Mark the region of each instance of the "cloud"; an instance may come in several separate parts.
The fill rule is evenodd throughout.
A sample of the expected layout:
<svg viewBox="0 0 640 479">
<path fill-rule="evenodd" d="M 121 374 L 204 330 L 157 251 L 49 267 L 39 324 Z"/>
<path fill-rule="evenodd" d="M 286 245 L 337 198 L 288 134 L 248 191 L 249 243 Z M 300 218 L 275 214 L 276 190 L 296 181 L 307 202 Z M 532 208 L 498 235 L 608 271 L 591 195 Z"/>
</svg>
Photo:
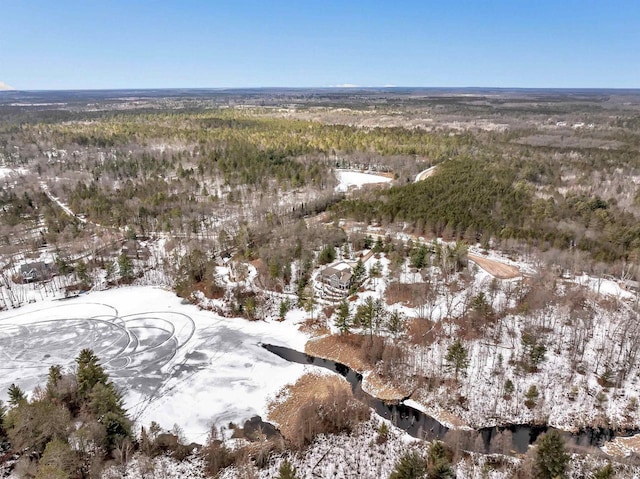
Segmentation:
<svg viewBox="0 0 640 479">
<path fill-rule="evenodd" d="M 0 81 L 0 90 L 14 90 L 14 88 L 8 85 L 3 82 Z"/>
<path fill-rule="evenodd" d="M 332 87 L 339 88 L 358 88 L 359 86 L 359 85 L 347 83 L 342 84 L 335 85 Z"/>
</svg>

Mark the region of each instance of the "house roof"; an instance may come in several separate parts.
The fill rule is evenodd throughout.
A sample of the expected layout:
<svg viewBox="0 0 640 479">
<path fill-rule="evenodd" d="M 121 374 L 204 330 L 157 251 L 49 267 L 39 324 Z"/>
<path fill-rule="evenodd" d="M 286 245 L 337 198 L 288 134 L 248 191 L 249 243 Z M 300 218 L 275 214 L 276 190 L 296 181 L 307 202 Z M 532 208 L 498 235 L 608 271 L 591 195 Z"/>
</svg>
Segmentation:
<svg viewBox="0 0 640 479">
<path fill-rule="evenodd" d="M 31 263 L 26 263 L 21 265 L 20 268 L 20 273 L 25 274 L 29 273 L 33 271 L 38 271 L 40 272 L 45 271 L 48 269 L 48 265 L 46 263 L 42 262 L 33 262 Z"/>
<path fill-rule="evenodd" d="M 343 262 L 340 262 L 333 265 L 328 266 L 322 270 L 321 270 L 320 274 L 322 277 L 327 279 L 335 275 L 342 283 L 346 283 L 351 279 L 352 275 L 352 268 L 348 264 Z"/>
</svg>

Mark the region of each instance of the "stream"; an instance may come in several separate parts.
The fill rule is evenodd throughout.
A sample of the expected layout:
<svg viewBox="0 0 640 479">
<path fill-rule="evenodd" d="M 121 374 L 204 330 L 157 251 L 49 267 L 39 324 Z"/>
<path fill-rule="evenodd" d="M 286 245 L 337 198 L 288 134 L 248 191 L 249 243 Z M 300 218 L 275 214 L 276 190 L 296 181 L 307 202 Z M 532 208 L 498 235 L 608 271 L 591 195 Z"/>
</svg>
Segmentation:
<svg viewBox="0 0 640 479">
<path fill-rule="evenodd" d="M 416 409 L 401 403 L 397 404 L 388 403 L 372 396 L 362 390 L 362 376 L 345 365 L 337 362 L 312 356 L 289 348 L 262 343 L 263 348 L 290 362 L 321 367 L 337 373 L 344 377 L 350 384 L 355 397 L 369 406 L 381 417 L 391 421 L 394 425 L 416 438 L 428 440 L 438 439 L 443 440 L 450 429 L 432 417 Z M 465 449 L 477 449 L 478 437 L 481 437 L 484 450 L 479 452 L 494 452 L 493 444 L 502 431 L 511 431 L 511 450 L 520 453 L 526 452 L 529 446 L 535 442 L 539 435 L 554 428 L 542 425 L 510 424 L 503 426 L 488 427 L 475 430 L 458 430 L 466 444 Z M 636 434 L 640 431 L 617 431 L 605 428 L 586 428 L 574 433 L 559 430 L 569 448 L 580 449 L 591 447 L 599 447 L 616 436 Z"/>
</svg>

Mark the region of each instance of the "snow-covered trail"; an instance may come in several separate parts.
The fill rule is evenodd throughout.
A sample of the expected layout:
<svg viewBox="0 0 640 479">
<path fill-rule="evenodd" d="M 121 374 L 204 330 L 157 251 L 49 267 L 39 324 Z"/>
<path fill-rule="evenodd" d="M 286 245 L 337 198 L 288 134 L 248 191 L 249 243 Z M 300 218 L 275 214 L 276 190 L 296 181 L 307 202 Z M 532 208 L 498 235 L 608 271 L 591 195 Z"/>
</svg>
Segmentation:
<svg viewBox="0 0 640 479">
<path fill-rule="evenodd" d="M 87 220 L 76 215 L 68 206 L 61 202 L 61 200 L 53 195 L 50 191 L 47 184 L 43 181 L 40 181 L 40 186 L 42 190 L 52 202 L 53 202 L 59 207 L 68 215 L 77 219 L 83 223 L 87 223 Z"/>
</svg>

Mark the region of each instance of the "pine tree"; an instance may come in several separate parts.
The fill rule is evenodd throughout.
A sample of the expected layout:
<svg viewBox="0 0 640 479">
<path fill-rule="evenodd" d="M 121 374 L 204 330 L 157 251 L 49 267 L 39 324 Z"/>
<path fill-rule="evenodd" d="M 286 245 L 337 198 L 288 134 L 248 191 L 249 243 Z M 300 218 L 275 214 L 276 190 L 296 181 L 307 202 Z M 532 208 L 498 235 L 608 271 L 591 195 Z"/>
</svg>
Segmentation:
<svg viewBox="0 0 640 479">
<path fill-rule="evenodd" d="M 58 383 L 62 378 L 62 367 L 59 365 L 52 365 L 49 369 L 47 382 L 45 390 L 49 398 L 55 398 L 57 395 L 57 387 Z"/>
<path fill-rule="evenodd" d="M 350 317 L 350 313 L 349 306 L 346 300 L 342 300 L 338 306 L 337 317 L 336 315 L 335 325 L 340 331 L 341 334 L 349 333 L 351 324 Z"/>
<path fill-rule="evenodd" d="M 468 353 L 458 338 L 448 349 L 445 359 L 447 362 L 447 369 L 454 369 L 456 381 L 458 378 L 460 371 L 465 371 L 469 364 Z"/>
<path fill-rule="evenodd" d="M 89 278 L 87 269 L 87 265 L 84 261 L 80 260 L 79 260 L 76 265 L 76 266 L 75 270 L 79 281 L 85 286 L 89 286 Z"/>
<path fill-rule="evenodd" d="M 364 304 L 359 305 L 356 311 L 354 318 L 354 323 L 360 327 L 365 330 L 369 330 L 370 334 L 373 335 L 374 318 L 375 312 L 374 305 L 374 301 L 371 297 L 367 297 Z"/>
<path fill-rule="evenodd" d="M 539 395 L 539 393 L 536 386 L 535 385 L 531 385 L 525 394 L 526 399 L 524 403 L 527 408 L 529 409 L 533 409 L 536 405 L 536 401 Z"/>
<path fill-rule="evenodd" d="M 333 262 L 336 258 L 336 251 L 333 245 L 326 245 L 319 254 L 318 261 L 321 264 L 325 264 Z"/>
<path fill-rule="evenodd" d="M 123 281 L 130 281 L 133 277 L 133 270 L 131 262 L 126 254 L 122 253 L 118 258 L 118 263 L 119 273 Z"/>
<path fill-rule="evenodd" d="M 286 459 L 281 465 L 279 469 L 279 474 L 276 479 L 299 479 L 297 475 L 297 469 Z"/>
<path fill-rule="evenodd" d="M 404 329 L 404 322 L 405 318 L 402 312 L 395 310 L 390 313 L 387 323 L 387 328 L 389 332 L 396 336 L 400 334 Z"/>
<path fill-rule="evenodd" d="M 398 462 L 389 479 L 419 479 L 424 477 L 427 471 L 426 462 L 417 452 L 413 451 L 403 455 Z"/>
<path fill-rule="evenodd" d="M 291 309 L 291 305 L 289 299 L 286 298 L 281 301 L 279 308 L 279 318 L 283 320 L 284 320 L 287 313 Z"/>
<path fill-rule="evenodd" d="M 537 446 L 534 469 L 534 477 L 537 479 L 557 479 L 565 477 L 565 473 L 569 460 L 569 456 L 565 451 L 564 443 L 558 431 L 552 430 L 540 437 L 536 443 Z"/>
<path fill-rule="evenodd" d="M 443 443 L 439 441 L 435 441 L 431 445 L 428 452 L 427 463 L 427 479 L 446 479 L 453 478 L 454 475 L 447 452 Z"/>
<path fill-rule="evenodd" d="M 381 237 L 379 236 L 378 236 L 373 247 L 373 252 L 376 253 L 383 251 L 384 247 L 384 245 Z"/>
<path fill-rule="evenodd" d="M 386 322 L 387 315 L 387 311 L 384 302 L 381 298 L 378 298 L 373 301 L 372 312 L 372 318 L 373 326 L 377 332 Z"/>
<path fill-rule="evenodd" d="M 77 366 L 77 372 L 78 394 L 83 399 L 87 397 L 95 385 L 99 383 L 106 384 L 108 379 L 107 375 L 102 367 L 99 363 L 99 359 L 91 349 L 86 348 L 82 350 L 76 360 Z"/>
<path fill-rule="evenodd" d="M 0 400 L 0 438 L 4 436 L 5 432 L 4 425 L 4 420 L 6 412 L 6 408 L 2 400 Z"/>
<path fill-rule="evenodd" d="M 9 401 L 8 402 L 11 407 L 15 407 L 25 402 L 26 402 L 26 396 L 23 390 L 18 386 L 12 383 L 8 390 Z"/>
<path fill-rule="evenodd" d="M 127 417 L 122 397 L 108 377 L 94 352 L 90 349 L 83 349 L 76 360 L 78 365 L 76 375 L 79 396 L 87 410 L 104 426 L 105 430 L 104 446 L 107 451 L 111 451 L 121 441 L 130 437 L 132 433 L 130 421 Z"/>
<path fill-rule="evenodd" d="M 365 278 L 366 269 L 361 259 L 359 259 L 355 266 L 353 270 L 352 281 L 352 287 L 354 293 Z"/>
</svg>

